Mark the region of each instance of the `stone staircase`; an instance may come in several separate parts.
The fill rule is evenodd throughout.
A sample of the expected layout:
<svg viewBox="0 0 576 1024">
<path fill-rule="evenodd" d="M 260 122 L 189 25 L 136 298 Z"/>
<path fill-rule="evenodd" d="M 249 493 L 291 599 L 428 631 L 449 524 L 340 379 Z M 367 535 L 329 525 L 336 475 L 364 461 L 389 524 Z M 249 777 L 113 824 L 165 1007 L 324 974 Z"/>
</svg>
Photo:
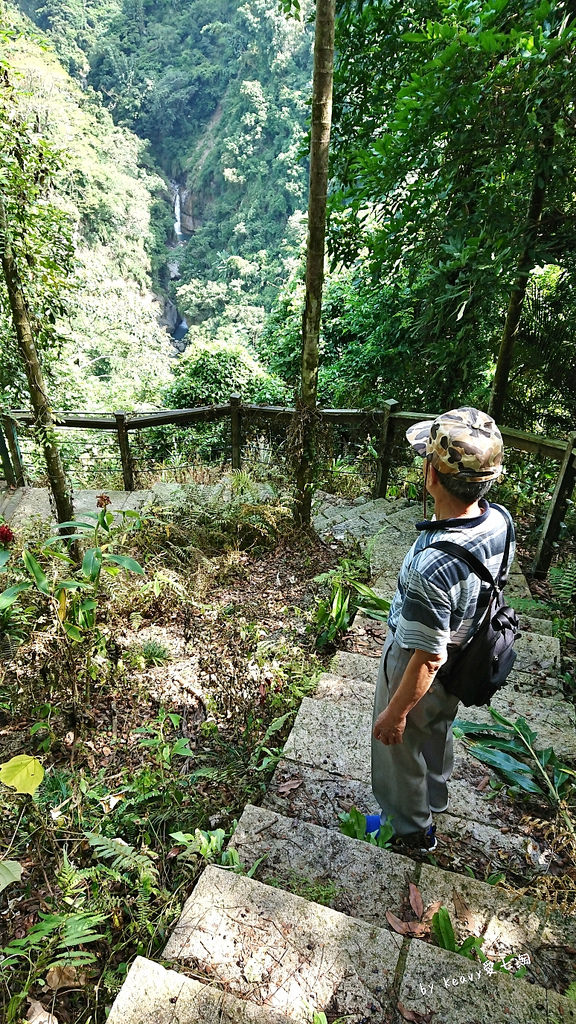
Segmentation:
<svg viewBox="0 0 576 1024">
<path fill-rule="evenodd" d="M 107 1024 L 314 1023 L 314 1014 L 323 1011 L 329 1024 L 342 1018 L 352 1024 L 477 1024 L 489 1018 L 497 1024 L 554 1024 L 576 1020 L 576 1003 L 562 994 L 576 977 L 576 919 L 528 896 L 520 896 L 485 881 L 493 872 L 510 868 L 528 879 L 543 866 L 548 852 L 533 840 L 521 803 L 490 787 L 490 774 L 457 739 L 455 769 L 448 812 L 435 816 L 441 844 L 434 855 L 403 856 L 341 835 L 338 816 L 353 805 L 365 812 L 376 811 L 369 783 L 369 753 L 372 696 L 385 627 L 359 615 L 327 673 L 320 677 L 314 698 L 304 698 L 262 807 L 246 806 L 233 840 L 247 875 L 209 865 L 201 875 L 164 950 L 164 965 L 137 957 L 111 1010 Z M 524 715 L 545 745 L 568 758 L 576 753 L 574 707 L 564 699 L 559 676 L 559 644 L 546 620 L 524 618 L 515 672 L 492 704 L 506 716 Z M 322 496 L 315 525 L 326 538 L 350 535 L 364 543 L 370 556 L 374 588 L 391 598 L 400 562 L 416 535 L 417 508 L 382 500 L 350 503 Z M 429 919 L 439 903 L 448 909 L 459 941 L 472 934 L 484 936 L 483 952 L 491 959 L 486 966 L 429 944 Z M 510 953 L 524 962 L 528 971 L 521 979 L 495 967 Z M 516 565 L 507 592 L 512 598 L 530 596 L 526 581 Z M 13 512 L 15 524 L 35 504 L 46 504 L 46 498 L 30 494 Z M 150 493 L 125 497 L 118 491 L 111 509 L 139 506 Z M 486 709 L 461 709 L 462 719 L 487 721 Z M 96 492 L 88 492 L 85 507 L 93 508 Z M 411 931 L 401 925 L 410 920 L 415 922 Z"/>
<path fill-rule="evenodd" d="M 353 805 L 366 812 L 376 810 L 369 784 L 369 746 L 372 697 L 384 627 L 359 616 L 333 664 L 320 678 L 314 698 L 304 699 L 262 807 L 246 806 L 232 841 L 248 874 L 237 874 L 211 865 L 204 870 L 165 948 L 164 958 L 175 971 L 138 957 L 112 1009 L 107 1024 L 184 1024 L 233 1021 L 266 1024 L 293 1021 L 312 1024 L 315 1013 L 324 1012 L 329 1023 L 341 1018 L 354 1024 L 416 1022 L 420 1024 L 477 1024 L 488 1016 L 498 1024 L 551 1024 L 576 1020 L 576 1003 L 561 994 L 575 977 L 576 917 L 566 916 L 529 896 L 518 896 L 482 880 L 499 868 L 512 867 L 530 877 L 541 851 L 531 839 L 520 809 L 500 791 L 486 793 L 487 770 L 458 741 L 449 812 L 436 816 L 441 845 L 437 855 L 408 857 L 341 835 L 338 816 Z M 517 666 L 506 688 L 493 703 L 504 715 L 525 715 L 544 745 L 572 758 L 575 752 L 574 707 L 564 700 L 558 676 L 559 646 L 546 621 L 525 619 Z M 354 504 L 324 500 L 315 523 L 324 536 L 368 538 L 375 588 L 390 597 L 400 563 L 414 536 L 418 511 L 381 500 Z M 398 933 L 389 923 L 387 912 L 402 921 L 415 920 L 409 897 L 424 921 L 438 903 L 447 908 L 460 941 L 470 934 L 484 935 L 483 950 L 492 963 L 483 965 L 430 944 L 425 923 L 419 935 Z M 522 958 L 528 972 L 521 979 L 492 967 L 509 954 Z M 529 596 L 527 584 L 517 566 L 508 593 Z M 463 709 L 468 720 L 481 721 L 489 717 L 484 709 Z M 471 863 L 477 878 L 465 873 Z"/>
</svg>

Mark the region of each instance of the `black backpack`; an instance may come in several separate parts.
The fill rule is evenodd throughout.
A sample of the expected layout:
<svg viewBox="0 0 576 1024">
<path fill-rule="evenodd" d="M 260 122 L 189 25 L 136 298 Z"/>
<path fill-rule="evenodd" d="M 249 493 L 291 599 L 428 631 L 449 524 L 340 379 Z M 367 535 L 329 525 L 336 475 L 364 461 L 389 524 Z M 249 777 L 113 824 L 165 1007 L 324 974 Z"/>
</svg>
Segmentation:
<svg viewBox="0 0 576 1024">
<path fill-rule="evenodd" d="M 507 534 L 503 558 L 498 575 L 494 578 L 484 564 L 473 554 L 464 547 L 449 541 L 442 541 L 428 546 L 438 548 L 465 561 L 476 575 L 491 586 L 488 605 L 474 633 L 463 645 L 449 648 L 447 661 L 441 667 L 436 676 L 448 692 L 458 697 L 465 706 L 480 706 L 489 704 L 494 694 L 505 684 L 515 662 L 516 654 L 513 648 L 515 639 L 519 632 L 518 620 L 514 609 L 504 602 L 503 589 L 507 579 L 507 568 L 511 539 L 511 521 L 504 509 L 497 505 L 491 505 L 502 513 L 507 523 Z"/>
</svg>

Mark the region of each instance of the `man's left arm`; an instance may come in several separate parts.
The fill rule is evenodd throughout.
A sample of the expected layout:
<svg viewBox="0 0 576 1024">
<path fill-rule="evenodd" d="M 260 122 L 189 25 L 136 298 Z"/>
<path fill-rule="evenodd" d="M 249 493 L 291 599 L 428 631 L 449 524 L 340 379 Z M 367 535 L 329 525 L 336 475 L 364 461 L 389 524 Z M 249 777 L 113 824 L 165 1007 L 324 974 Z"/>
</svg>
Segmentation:
<svg viewBox="0 0 576 1024">
<path fill-rule="evenodd" d="M 406 717 L 409 712 L 429 689 L 438 670 L 446 659 L 446 655 L 430 653 L 416 648 L 407 665 L 399 686 L 387 707 L 376 719 L 373 732 L 374 737 L 386 745 L 401 743 L 406 725 Z"/>
</svg>

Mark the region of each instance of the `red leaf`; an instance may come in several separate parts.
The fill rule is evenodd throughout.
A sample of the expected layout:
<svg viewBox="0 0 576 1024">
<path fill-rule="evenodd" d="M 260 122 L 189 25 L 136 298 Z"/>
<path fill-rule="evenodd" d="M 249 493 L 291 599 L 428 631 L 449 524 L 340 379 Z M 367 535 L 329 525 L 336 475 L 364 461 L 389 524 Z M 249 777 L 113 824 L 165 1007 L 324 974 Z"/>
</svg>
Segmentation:
<svg viewBox="0 0 576 1024">
<path fill-rule="evenodd" d="M 409 902 L 419 921 L 421 919 L 424 911 L 424 908 L 422 898 L 418 889 L 413 883 L 409 883 Z"/>
</svg>

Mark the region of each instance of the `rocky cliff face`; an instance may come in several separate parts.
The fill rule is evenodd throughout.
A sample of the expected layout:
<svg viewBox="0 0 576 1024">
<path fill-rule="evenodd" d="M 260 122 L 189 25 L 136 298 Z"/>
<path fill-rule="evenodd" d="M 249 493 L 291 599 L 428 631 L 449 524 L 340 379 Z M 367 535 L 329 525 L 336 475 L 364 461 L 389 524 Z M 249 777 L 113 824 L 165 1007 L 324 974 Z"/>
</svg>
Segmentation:
<svg viewBox="0 0 576 1024">
<path fill-rule="evenodd" d="M 199 213 L 200 203 L 199 198 L 190 188 L 180 186 L 180 199 L 181 205 L 180 209 L 181 229 L 184 234 L 192 234 L 201 224 Z"/>
</svg>

